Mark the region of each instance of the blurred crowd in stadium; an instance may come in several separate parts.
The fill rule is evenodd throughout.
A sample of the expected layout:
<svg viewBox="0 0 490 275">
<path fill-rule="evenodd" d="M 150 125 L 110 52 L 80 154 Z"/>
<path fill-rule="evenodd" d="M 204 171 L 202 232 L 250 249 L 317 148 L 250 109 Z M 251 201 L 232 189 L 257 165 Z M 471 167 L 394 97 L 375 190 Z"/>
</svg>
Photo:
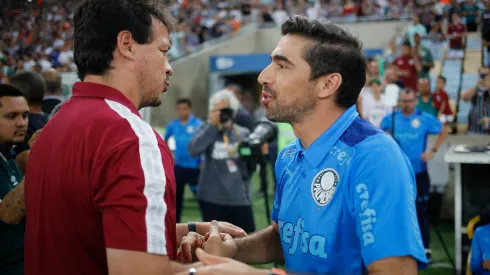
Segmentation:
<svg viewBox="0 0 490 275">
<path fill-rule="evenodd" d="M 372 1 L 367 0 L 359 2 L 334 0 L 328 1 L 323 0 L 307 1 L 261 1 L 257 0 L 221 1 L 182 0 L 169 2 L 174 15 L 178 20 L 178 31 L 173 34 L 173 46 L 170 56 L 174 59 L 198 49 L 201 44 L 211 39 L 220 37 L 226 34 L 238 31 L 242 26 L 251 23 L 281 24 L 290 14 L 304 14 L 311 18 L 321 18 L 349 20 L 353 21 L 363 17 L 373 18 L 386 17 L 397 18 L 411 13 L 415 6 L 413 1 L 386 0 Z M 59 72 L 76 71 L 73 61 L 72 41 L 73 31 L 72 20 L 74 10 L 79 0 L 70 1 L 44 1 L 34 9 L 27 9 L 21 6 L 11 9 L 4 9 L 0 21 L 1 38 L 0 45 L 0 81 L 5 83 L 5 78 L 21 71 L 43 71 L 50 68 L 56 68 Z"/>
</svg>

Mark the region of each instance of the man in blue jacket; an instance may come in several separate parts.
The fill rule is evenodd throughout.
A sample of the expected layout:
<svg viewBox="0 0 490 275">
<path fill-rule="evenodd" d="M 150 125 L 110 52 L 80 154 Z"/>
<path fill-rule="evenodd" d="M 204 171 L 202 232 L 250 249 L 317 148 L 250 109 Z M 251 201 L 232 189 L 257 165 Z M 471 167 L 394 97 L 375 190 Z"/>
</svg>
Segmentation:
<svg viewBox="0 0 490 275">
<path fill-rule="evenodd" d="M 192 104 L 190 100 L 183 98 L 176 101 L 178 118 L 168 124 L 164 137 L 166 143 L 170 137 L 175 138 L 176 146 L 174 153 L 175 159 L 175 165 L 174 170 L 177 188 L 176 194 L 177 196 L 176 200 L 177 204 L 176 208 L 177 216 L 177 222 L 180 222 L 182 210 L 184 190 L 186 184 L 189 184 L 192 191 L 196 193 L 200 169 L 200 157 L 191 157 L 188 152 L 188 145 L 196 130 L 202 123 L 200 119 L 195 117 L 192 113 Z"/>
</svg>

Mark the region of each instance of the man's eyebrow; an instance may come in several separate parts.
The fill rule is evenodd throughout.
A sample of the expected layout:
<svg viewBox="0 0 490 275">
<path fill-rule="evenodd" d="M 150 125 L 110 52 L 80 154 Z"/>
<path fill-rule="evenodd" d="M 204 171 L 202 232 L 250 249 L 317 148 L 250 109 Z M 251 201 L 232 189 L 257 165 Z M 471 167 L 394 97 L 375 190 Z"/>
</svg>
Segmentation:
<svg viewBox="0 0 490 275">
<path fill-rule="evenodd" d="M 281 61 L 287 63 L 289 65 L 294 66 L 294 63 L 285 56 L 284 55 L 274 54 L 275 55 L 271 55 L 271 60 L 273 61 L 277 61 L 275 62 Z"/>
</svg>

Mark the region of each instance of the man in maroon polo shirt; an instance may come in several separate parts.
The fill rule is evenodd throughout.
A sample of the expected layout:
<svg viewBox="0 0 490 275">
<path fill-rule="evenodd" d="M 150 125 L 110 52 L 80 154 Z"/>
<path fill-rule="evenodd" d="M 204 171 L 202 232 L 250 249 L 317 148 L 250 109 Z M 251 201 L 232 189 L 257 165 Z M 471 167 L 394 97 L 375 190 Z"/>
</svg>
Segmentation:
<svg viewBox="0 0 490 275">
<path fill-rule="evenodd" d="M 190 269 L 173 261 L 180 241 L 193 226 L 175 224 L 175 182 L 171 153 L 162 139 L 139 115 L 138 108 L 161 105 L 163 93 L 167 90 L 172 70 L 167 59 L 167 53 L 170 48 L 169 33 L 172 29 L 173 20 L 160 1 L 130 0 L 83 0 L 74 15 L 74 58 L 82 82 L 75 84 L 72 98 L 65 103 L 43 130 L 31 152 L 25 180 L 26 227 L 25 242 L 25 275 L 68 274 L 72 275 L 83 274 L 97 275 L 101 274 L 134 275 L 172 274 Z M 199 234 L 206 234 L 209 225 L 199 222 L 196 229 Z M 236 236 L 243 233 L 223 223 L 223 228 Z"/>
</svg>

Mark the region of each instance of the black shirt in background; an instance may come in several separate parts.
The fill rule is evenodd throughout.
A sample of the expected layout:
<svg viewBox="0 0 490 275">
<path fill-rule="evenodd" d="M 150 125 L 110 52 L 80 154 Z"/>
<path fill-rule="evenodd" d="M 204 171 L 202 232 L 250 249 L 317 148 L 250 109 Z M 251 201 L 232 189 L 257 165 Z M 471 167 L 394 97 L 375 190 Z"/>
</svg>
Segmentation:
<svg viewBox="0 0 490 275">
<path fill-rule="evenodd" d="M 42 107 L 42 111 L 47 115 L 51 115 L 54 108 L 59 104 L 63 102 L 63 101 L 60 97 L 54 96 L 48 96 L 50 97 L 46 97 L 43 101 Z"/>
</svg>

